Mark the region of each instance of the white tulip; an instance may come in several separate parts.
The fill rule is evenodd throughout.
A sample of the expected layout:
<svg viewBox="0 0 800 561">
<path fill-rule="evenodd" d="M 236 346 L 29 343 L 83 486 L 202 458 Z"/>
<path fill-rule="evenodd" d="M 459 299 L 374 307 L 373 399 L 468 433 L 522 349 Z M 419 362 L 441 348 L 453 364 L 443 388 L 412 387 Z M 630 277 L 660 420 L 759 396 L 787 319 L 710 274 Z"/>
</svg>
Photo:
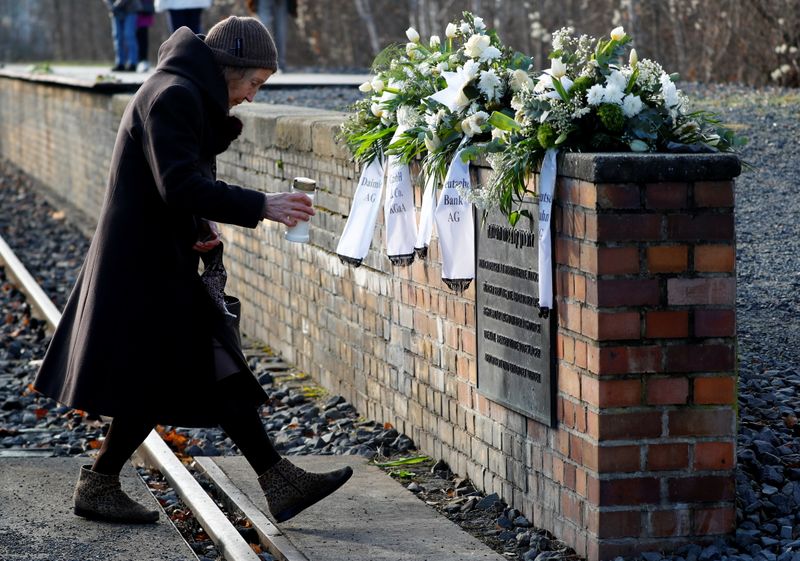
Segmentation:
<svg viewBox="0 0 800 561">
<path fill-rule="evenodd" d="M 375 103 L 373 104 L 372 104 L 370 109 L 374 116 L 378 117 L 379 119 L 383 114 L 383 110 L 380 106 L 379 104 Z"/>
<path fill-rule="evenodd" d="M 437 35 L 432 35 L 429 42 L 429 46 L 434 49 L 439 47 L 441 42 L 440 37 Z"/>
<path fill-rule="evenodd" d="M 551 59 L 551 64 L 550 75 L 554 78 L 561 78 L 565 76 L 567 70 L 566 63 L 562 62 L 560 58 Z"/>
<path fill-rule="evenodd" d="M 518 69 L 513 71 L 509 81 L 509 84 L 512 90 L 516 92 L 525 89 L 533 89 L 533 81 L 525 70 Z"/>
<path fill-rule="evenodd" d="M 426 135 L 424 139 L 425 146 L 430 153 L 434 152 L 438 149 L 441 144 L 441 139 L 434 132 L 431 139 Z"/>
<path fill-rule="evenodd" d="M 449 23 L 446 27 L 445 34 L 447 38 L 451 39 L 455 37 L 458 29 L 456 25 L 453 23 Z"/>
<path fill-rule="evenodd" d="M 372 91 L 372 86 L 371 82 L 364 82 L 359 86 L 359 90 L 364 93 L 368 93 L 368 92 Z"/>
<path fill-rule="evenodd" d="M 371 84 L 372 88 L 375 92 L 376 93 L 380 93 L 384 90 L 385 85 L 382 79 L 376 78 L 372 80 Z"/>
<path fill-rule="evenodd" d="M 417 43 L 410 42 L 406 44 L 406 53 L 408 57 L 413 59 L 415 56 L 416 51 L 417 47 Z"/>
<path fill-rule="evenodd" d="M 620 27 L 617 27 L 612 30 L 610 35 L 612 40 L 618 41 L 622 40 L 625 36 L 625 34 L 624 30 L 622 26 L 618 26 Z"/>
<path fill-rule="evenodd" d="M 413 27 L 409 27 L 405 32 L 407 37 L 410 42 L 414 43 L 418 43 L 420 39 L 420 35 L 419 34 Z"/>
<path fill-rule="evenodd" d="M 629 56 L 629 62 L 632 67 L 635 67 L 638 63 L 638 57 L 637 53 L 635 49 L 631 49 Z"/>
</svg>

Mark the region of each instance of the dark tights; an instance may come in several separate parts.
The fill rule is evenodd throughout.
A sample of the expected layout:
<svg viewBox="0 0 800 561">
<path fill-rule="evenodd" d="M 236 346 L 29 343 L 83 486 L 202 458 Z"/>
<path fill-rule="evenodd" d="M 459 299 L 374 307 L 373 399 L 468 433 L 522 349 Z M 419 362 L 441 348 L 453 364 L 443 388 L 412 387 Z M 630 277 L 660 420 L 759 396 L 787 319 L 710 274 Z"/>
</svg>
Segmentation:
<svg viewBox="0 0 800 561">
<path fill-rule="evenodd" d="M 218 385 L 219 402 L 217 408 L 219 423 L 226 434 L 233 440 L 255 472 L 260 475 L 278 462 L 280 458 L 271 441 L 262 422 L 257 407 L 242 407 L 239 400 L 232 390 L 236 386 L 223 379 Z M 156 425 L 135 417 L 118 416 L 113 419 L 104 442 L 92 467 L 93 471 L 109 475 L 118 475 L 126 462 Z"/>
</svg>

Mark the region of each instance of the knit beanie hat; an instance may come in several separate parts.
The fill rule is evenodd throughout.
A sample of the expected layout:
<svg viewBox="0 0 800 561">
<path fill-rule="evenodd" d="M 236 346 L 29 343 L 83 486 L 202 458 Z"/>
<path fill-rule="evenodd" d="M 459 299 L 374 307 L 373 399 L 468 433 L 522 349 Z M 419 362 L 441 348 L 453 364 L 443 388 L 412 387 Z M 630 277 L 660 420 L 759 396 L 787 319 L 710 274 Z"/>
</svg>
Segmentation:
<svg viewBox="0 0 800 561">
<path fill-rule="evenodd" d="M 244 17 L 230 16 L 212 27 L 205 38 L 205 43 L 211 48 L 214 57 L 218 64 L 225 66 L 256 68 L 265 68 L 273 70 L 278 69 L 276 46 L 268 30 L 259 20 L 251 17 Z"/>
</svg>

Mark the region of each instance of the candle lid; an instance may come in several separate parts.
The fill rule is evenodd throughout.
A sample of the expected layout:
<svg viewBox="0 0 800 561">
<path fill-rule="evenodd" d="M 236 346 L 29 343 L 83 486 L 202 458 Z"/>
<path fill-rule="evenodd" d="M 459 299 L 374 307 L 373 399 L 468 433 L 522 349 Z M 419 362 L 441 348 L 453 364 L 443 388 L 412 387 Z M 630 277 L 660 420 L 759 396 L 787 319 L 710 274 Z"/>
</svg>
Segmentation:
<svg viewBox="0 0 800 561">
<path fill-rule="evenodd" d="M 316 188 L 316 184 L 315 180 L 305 177 L 297 177 L 293 179 L 293 189 L 305 192 L 313 192 Z"/>
</svg>

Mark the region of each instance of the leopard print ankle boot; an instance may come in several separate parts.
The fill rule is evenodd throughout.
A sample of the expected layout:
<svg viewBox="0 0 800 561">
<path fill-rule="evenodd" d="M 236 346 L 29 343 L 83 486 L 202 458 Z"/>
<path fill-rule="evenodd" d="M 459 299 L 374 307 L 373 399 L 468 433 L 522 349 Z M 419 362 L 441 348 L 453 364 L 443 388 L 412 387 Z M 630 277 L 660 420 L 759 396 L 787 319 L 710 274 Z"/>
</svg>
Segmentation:
<svg viewBox="0 0 800 561">
<path fill-rule="evenodd" d="M 265 495 L 270 511 L 277 522 L 283 522 L 293 517 L 306 508 L 314 504 L 335 491 L 345 483 L 352 475 L 352 468 L 348 466 L 334 471 L 323 473 L 315 473 L 307 472 L 291 463 L 283 457 L 277 464 L 259 476 L 258 481 Z"/>
<path fill-rule="evenodd" d="M 150 510 L 132 500 L 121 488 L 119 477 L 98 473 L 91 470 L 91 465 L 81 466 L 80 474 L 73 497 L 75 514 L 88 519 L 125 523 L 152 523 L 157 521 L 159 516 L 158 511 Z"/>
</svg>

